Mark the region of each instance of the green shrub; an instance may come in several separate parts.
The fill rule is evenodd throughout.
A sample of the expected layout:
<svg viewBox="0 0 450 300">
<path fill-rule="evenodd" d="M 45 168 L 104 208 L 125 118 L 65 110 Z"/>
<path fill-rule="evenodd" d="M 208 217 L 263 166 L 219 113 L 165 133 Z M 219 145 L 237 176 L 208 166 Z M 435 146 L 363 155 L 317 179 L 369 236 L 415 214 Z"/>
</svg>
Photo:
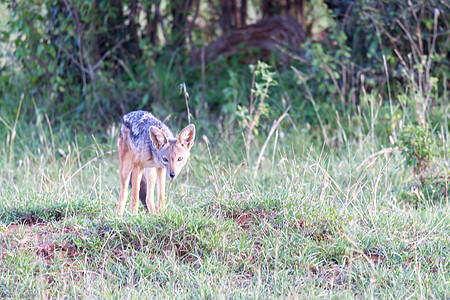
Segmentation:
<svg viewBox="0 0 450 300">
<path fill-rule="evenodd" d="M 406 158 L 406 164 L 413 167 L 415 181 L 419 178 L 422 185 L 424 185 L 425 179 L 425 174 L 428 169 L 431 162 L 436 154 L 435 144 L 433 135 L 430 130 L 430 126 L 426 123 L 424 126 L 414 125 L 410 125 L 406 126 L 399 136 L 398 139 L 398 145 L 401 149 L 402 153 Z"/>
</svg>

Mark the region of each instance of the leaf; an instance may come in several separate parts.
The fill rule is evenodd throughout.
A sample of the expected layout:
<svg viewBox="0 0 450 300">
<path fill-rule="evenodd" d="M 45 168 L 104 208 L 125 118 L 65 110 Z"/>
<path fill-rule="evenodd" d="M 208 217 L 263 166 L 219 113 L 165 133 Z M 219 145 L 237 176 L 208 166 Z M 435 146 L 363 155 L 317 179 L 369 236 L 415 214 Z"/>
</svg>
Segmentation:
<svg viewBox="0 0 450 300">
<path fill-rule="evenodd" d="M 143 97 L 141 102 L 143 106 L 146 106 L 149 102 L 149 93 L 146 93 Z"/>
<path fill-rule="evenodd" d="M 39 57 L 40 56 L 42 52 L 43 48 L 43 45 L 41 44 L 40 43 L 37 49 L 37 53 Z"/>
<path fill-rule="evenodd" d="M 5 41 L 6 39 L 6 41 L 10 39 L 10 32 L 6 31 L 3 31 L 1 32 L 4 38 Z"/>
<path fill-rule="evenodd" d="M 54 58 L 56 57 L 56 53 L 55 48 L 51 45 L 47 44 L 46 46 L 45 44 L 45 50 Z"/>
<path fill-rule="evenodd" d="M 47 68 L 50 73 L 54 73 L 56 65 L 55 67 L 55 61 L 52 61 L 48 64 Z"/>
</svg>

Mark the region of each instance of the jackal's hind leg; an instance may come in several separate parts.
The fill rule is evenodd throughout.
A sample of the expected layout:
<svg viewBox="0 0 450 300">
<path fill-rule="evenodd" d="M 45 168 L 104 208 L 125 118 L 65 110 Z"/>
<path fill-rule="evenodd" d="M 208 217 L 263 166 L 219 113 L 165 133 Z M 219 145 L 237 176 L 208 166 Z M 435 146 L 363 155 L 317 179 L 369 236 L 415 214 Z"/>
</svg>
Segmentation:
<svg viewBox="0 0 450 300">
<path fill-rule="evenodd" d="M 139 202 L 139 195 L 140 185 L 143 173 L 143 169 L 138 165 L 137 164 L 133 164 L 132 181 L 132 191 L 131 210 L 132 214 L 137 214 L 138 210 Z"/>
<path fill-rule="evenodd" d="M 131 151 L 127 151 L 122 145 L 122 148 L 119 142 L 119 150 L 120 168 L 119 173 L 121 188 L 119 200 L 117 207 L 117 213 L 120 217 L 123 215 L 126 202 L 128 193 L 128 188 L 132 166 L 133 155 Z"/>
</svg>

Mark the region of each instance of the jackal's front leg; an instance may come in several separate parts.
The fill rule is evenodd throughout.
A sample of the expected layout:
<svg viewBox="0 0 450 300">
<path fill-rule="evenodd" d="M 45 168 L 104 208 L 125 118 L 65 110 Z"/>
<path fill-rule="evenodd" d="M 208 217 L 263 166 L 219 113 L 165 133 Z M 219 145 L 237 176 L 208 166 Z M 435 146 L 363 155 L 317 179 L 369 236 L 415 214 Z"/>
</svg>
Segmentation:
<svg viewBox="0 0 450 300">
<path fill-rule="evenodd" d="M 154 213 L 156 210 L 154 202 L 154 195 L 156 179 L 157 174 L 155 168 L 147 168 L 145 171 L 146 180 L 147 186 L 146 205 L 150 212 Z"/>
<path fill-rule="evenodd" d="M 159 206 L 158 210 L 163 210 L 165 206 L 165 188 L 166 176 L 166 172 L 165 168 L 157 168 L 156 173 L 157 173 L 158 193 L 158 198 Z"/>
<path fill-rule="evenodd" d="M 131 210 L 132 214 L 137 214 L 138 210 L 139 202 L 139 194 L 141 179 L 142 179 L 143 169 L 138 165 L 134 164 L 133 166 L 132 177 L 132 193 Z"/>
</svg>

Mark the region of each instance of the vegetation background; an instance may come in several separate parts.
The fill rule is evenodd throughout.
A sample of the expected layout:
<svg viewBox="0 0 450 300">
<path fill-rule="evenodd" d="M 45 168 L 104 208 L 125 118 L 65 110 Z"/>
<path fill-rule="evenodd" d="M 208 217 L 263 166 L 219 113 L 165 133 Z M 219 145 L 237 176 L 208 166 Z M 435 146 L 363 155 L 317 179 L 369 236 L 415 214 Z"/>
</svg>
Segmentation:
<svg viewBox="0 0 450 300">
<path fill-rule="evenodd" d="M 444 0 L 419 1 L 227 0 L 122 1 L 46 0 L 18 1 L 0 0 L 0 214 L 0 297 L 11 298 L 113 298 L 161 297 L 198 298 L 370 298 L 450 298 L 449 124 L 450 108 L 449 93 L 450 5 Z M 196 123 L 197 137 L 190 163 L 184 174 L 168 185 L 168 210 L 152 215 L 143 213 L 118 219 L 114 210 L 119 195 L 118 164 L 116 142 L 121 115 L 137 108 L 151 111 L 177 131 L 189 122 Z"/>
</svg>

